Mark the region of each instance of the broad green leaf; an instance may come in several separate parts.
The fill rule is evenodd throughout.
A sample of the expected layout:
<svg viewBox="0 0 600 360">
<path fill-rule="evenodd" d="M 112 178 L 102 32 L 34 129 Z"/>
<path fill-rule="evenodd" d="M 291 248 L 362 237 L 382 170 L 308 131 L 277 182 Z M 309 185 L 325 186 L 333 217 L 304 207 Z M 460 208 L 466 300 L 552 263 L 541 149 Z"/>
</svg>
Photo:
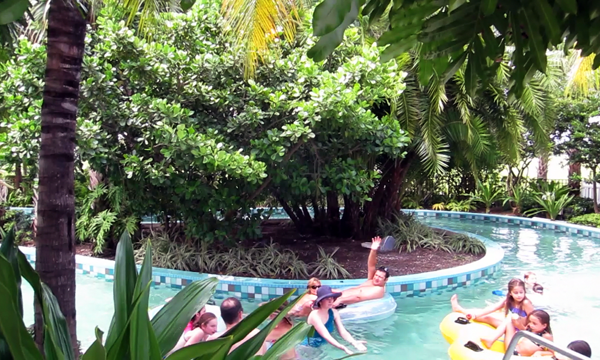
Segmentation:
<svg viewBox="0 0 600 360">
<path fill-rule="evenodd" d="M 575 0 L 556 0 L 556 1 L 563 10 L 568 13 L 577 14 L 578 10 L 577 1 Z"/>
<path fill-rule="evenodd" d="M 0 256 L 0 310 L 0 331 L 4 337 L 14 360 L 43 360 L 42 356 L 38 350 L 32 338 L 28 332 L 17 309 L 16 302 L 17 295 L 15 279 L 11 264 L 2 256 Z"/>
<path fill-rule="evenodd" d="M 30 4 L 28 0 L 4 0 L 0 2 L 0 25 L 6 25 L 16 21 L 20 19 L 28 8 Z"/>
<path fill-rule="evenodd" d="M 108 360 L 120 360 L 130 355 L 129 350 L 129 342 L 130 327 L 132 316 L 129 316 L 126 322 L 120 331 L 115 337 L 115 341 L 110 348 L 106 347 L 107 357 Z M 146 287 L 144 291 L 141 295 L 134 299 L 133 306 L 132 313 L 137 311 L 141 300 L 145 293 L 150 291 L 150 287 L 151 283 L 149 282 Z"/>
<path fill-rule="evenodd" d="M 44 353 L 46 360 L 64 360 L 64 356 L 57 345 L 52 335 L 52 329 L 45 324 L 44 327 L 44 343 L 43 345 L 44 349 Z"/>
<path fill-rule="evenodd" d="M 42 293 L 44 301 L 42 309 L 43 307 L 44 324 L 46 329 L 45 340 L 45 349 L 48 337 L 51 341 L 53 346 L 57 347 L 56 351 L 57 359 L 64 359 L 69 360 L 74 359 L 68 327 L 66 320 L 59 307 L 58 301 L 47 284 L 41 283 Z"/>
<path fill-rule="evenodd" d="M 184 12 L 188 10 L 195 4 L 195 0 L 181 0 L 180 4 L 181 8 Z"/>
<path fill-rule="evenodd" d="M 81 360 L 106 360 L 106 351 L 104 347 L 102 341 L 103 333 L 97 326 L 95 330 L 96 339 L 88 349 L 83 356 Z"/>
<path fill-rule="evenodd" d="M 176 344 L 186 325 L 195 313 L 203 307 L 211 297 L 216 289 L 219 280 L 215 278 L 210 278 L 199 281 L 194 281 L 179 292 L 155 315 L 151 321 L 162 355 L 168 353 Z"/>
<path fill-rule="evenodd" d="M 532 0 L 534 4 L 537 14 L 541 19 L 543 25 L 552 42 L 556 45 L 561 42 L 561 32 L 560 27 L 552 7 L 548 4 L 547 0 Z"/>
<path fill-rule="evenodd" d="M 366 13 L 365 10 L 368 5 L 375 2 L 376 1 L 372 1 L 367 4 L 363 10 L 362 14 L 367 14 L 369 17 L 369 24 L 371 25 L 375 23 L 376 21 L 380 19 L 387 9 L 389 5 L 391 0 L 382 0 L 377 2 L 377 7 L 374 8 L 372 12 Z"/>
<path fill-rule="evenodd" d="M 0 246 L 0 252 L 7 260 L 11 265 L 14 271 L 17 288 L 17 307 L 22 317 L 23 314 L 23 307 L 21 285 L 21 276 L 19 268 L 18 257 L 18 252 L 19 252 L 14 243 L 15 237 L 15 226 L 13 226 L 3 235 L 3 240 Z"/>
<path fill-rule="evenodd" d="M 455 10 L 461 6 L 467 1 L 465 0 L 450 0 L 449 3 L 449 11 L 451 12 Z"/>
<path fill-rule="evenodd" d="M 137 273 L 130 236 L 126 231 L 121 236 L 117 248 L 115 261 L 113 295 L 114 299 L 114 313 L 107 337 L 106 346 L 107 352 L 111 354 L 111 349 L 117 338 L 124 330 L 128 322 L 132 307 L 137 277 Z M 123 339 L 127 344 L 129 339 Z"/>
<path fill-rule="evenodd" d="M 407 52 L 413 48 L 417 45 L 417 41 L 416 36 L 412 36 L 400 42 L 393 44 L 389 46 L 382 52 L 380 57 L 382 62 L 386 62 L 395 58 L 402 54 Z"/>
<path fill-rule="evenodd" d="M 491 15 L 495 11 L 497 6 L 498 0 L 482 0 L 481 3 L 481 10 L 485 16 Z"/>
<path fill-rule="evenodd" d="M 317 43 L 316 43 L 306 54 L 316 62 L 324 60 L 342 43 L 345 30 L 351 24 L 355 21 L 358 15 L 359 4 L 359 0 L 348 0 L 351 5 L 351 9 L 346 15 L 342 23 L 332 31 L 321 37 Z"/>
<path fill-rule="evenodd" d="M 38 273 L 33 268 L 23 253 L 19 251 L 17 255 L 18 256 L 19 268 L 21 272 L 21 276 L 28 282 L 34 291 L 35 298 L 38 303 L 42 304 L 42 312 L 44 319 L 45 325 L 49 327 L 53 341 L 61 350 L 64 355 L 65 359 L 70 360 L 75 358 L 74 355 L 67 323 L 56 298 L 49 287 L 42 283 Z"/>
<path fill-rule="evenodd" d="M 325 0 L 316 6 L 313 15 L 313 35 L 318 36 L 322 36 L 331 32 L 341 25 L 343 23 L 346 16 L 351 10 L 351 1 L 345 0 Z"/>
<path fill-rule="evenodd" d="M 296 291 L 292 290 L 282 296 L 263 305 L 254 311 L 246 318 L 229 331 L 226 335 L 233 335 L 236 342 L 242 339 L 272 314 Z M 270 332 L 286 315 L 301 298 L 297 298 L 283 310 L 266 326 L 257 334 L 253 337 L 245 342 L 233 351 L 228 358 L 233 359 L 247 359 L 251 357 L 259 351 L 266 338 Z"/>
<path fill-rule="evenodd" d="M 188 360 L 193 359 L 197 360 L 202 359 L 202 360 L 217 359 L 222 359 L 229 351 L 229 350 L 234 343 L 232 336 L 221 337 L 221 338 L 184 347 L 178 350 L 166 358 L 169 360 Z M 222 356 L 214 356 L 218 353 L 222 353 Z"/>
<path fill-rule="evenodd" d="M 544 43 L 540 35 L 539 31 L 539 27 L 537 21 L 533 15 L 527 11 L 523 11 L 522 14 L 525 24 L 527 30 L 528 40 L 531 55 L 538 70 L 545 73 L 547 62 L 546 51 L 547 47 Z"/>
<path fill-rule="evenodd" d="M 273 344 L 273 345 L 264 355 L 261 359 L 268 360 L 277 360 L 281 356 L 305 339 L 312 328 L 313 327 L 305 322 L 300 322 L 302 323 L 297 324 L 287 333 Z"/>
<path fill-rule="evenodd" d="M 473 53 L 469 54 L 469 58 L 465 72 L 465 86 L 466 90 L 471 97 L 474 94 L 477 82 L 477 78 L 475 62 L 477 60 L 473 58 Z"/>
<path fill-rule="evenodd" d="M 463 53 L 450 64 L 444 73 L 442 77 L 444 83 L 446 82 L 460 69 L 464 62 L 467 56 L 467 52 L 465 50 Z"/>
<path fill-rule="evenodd" d="M 600 68 L 600 55 L 596 55 L 594 58 L 593 64 L 592 66 L 594 70 L 598 68 L 599 66 Z"/>
<path fill-rule="evenodd" d="M 143 262 L 140 272 L 137 277 L 134 293 L 134 297 L 140 297 L 139 304 L 136 311 L 131 314 L 130 331 L 130 347 L 131 359 L 136 360 L 156 359 L 160 360 L 162 356 L 158 353 L 151 353 L 152 349 L 158 347 L 156 343 L 152 344 L 151 338 L 156 341 L 154 334 L 151 328 L 147 308 L 148 310 L 149 291 L 144 292 L 144 288 L 148 288 L 151 282 L 152 270 L 152 249 L 149 241 L 146 246 L 145 256 Z"/>
<path fill-rule="evenodd" d="M 377 41 L 377 45 L 381 46 L 398 43 L 404 39 L 410 37 L 415 33 L 421 28 L 422 24 L 418 23 L 416 24 L 412 24 L 398 29 L 394 28 L 389 29 L 381 35 Z"/>
<path fill-rule="evenodd" d="M 424 22 L 423 29 L 424 32 L 433 32 L 441 28 L 449 25 L 455 23 L 463 23 L 473 14 L 477 11 L 476 3 L 470 3 L 463 6 L 459 9 L 449 14 L 445 12 L 440 13 L 437 15 Z"/>
</svg>

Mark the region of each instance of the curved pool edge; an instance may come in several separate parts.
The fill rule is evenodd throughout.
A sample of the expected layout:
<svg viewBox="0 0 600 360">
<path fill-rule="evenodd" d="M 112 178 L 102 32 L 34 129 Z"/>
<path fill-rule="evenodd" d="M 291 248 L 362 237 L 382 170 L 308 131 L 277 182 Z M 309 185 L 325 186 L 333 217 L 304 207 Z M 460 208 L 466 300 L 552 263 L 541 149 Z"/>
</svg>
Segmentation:
<svg viewBox="0 0 600 360">
<path fill-rule="evenodd" d="M 386 291 L 396 297 L 403 297 L 424 296 L 446 290 L 449 291 L 459 287 L 467 286 L 476 283 L 500 270 L 501 262 L 504 256 L 504 252 L 498 244 L 484 237 L 470 233 L 447 228 L 446 230 L 463 233 L 481 240 L 486 245 L 486 253 L 484 257 L 474 262 L 456 267 L 411 275 L 391 276 L 386 286 Z M 263 279 L 259 278 L 238 277 L 225 275 L 203 274 L 192 272 L 159 268 L 154 267 L 153 272 L 153 285 L 157 286 L 164 285 L 174 288 L 181 289 L 193 281 L 205 279 L 209 277 L 216 277 L 219 281 L 215 298 L 221 298 L 231 296 L 235 296 L 242 299 L 250 299 L 264 300 L 277 297 L 293 289 L 299 289 L 299 293 L 306 288 L 306 280 Z M 90 275 L 110 281 L 114 280 L 114 261 L 79 255 L 76 255 L 76 269 L 78 273 Z M 348 280 L 324 280 L 321 282 L 334 288 L 353 286 L 363 283 L 367 279 L 350 279 Z M 35 263 L 35 247 L 19 247 L 30 262 Z"/>
</svg>

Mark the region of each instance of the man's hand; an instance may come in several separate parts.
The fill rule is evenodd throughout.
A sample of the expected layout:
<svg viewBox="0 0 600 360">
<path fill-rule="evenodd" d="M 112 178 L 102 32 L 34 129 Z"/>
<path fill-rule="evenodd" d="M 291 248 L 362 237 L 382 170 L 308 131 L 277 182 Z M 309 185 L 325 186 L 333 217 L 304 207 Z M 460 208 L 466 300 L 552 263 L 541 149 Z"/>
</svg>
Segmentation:
<svg viewBox="0 0 600 360">
<path fill-rule="evenodd" d="M 371 250 L 373 250 L 377 251 L 379 248 L 381 244 L 381 239 L 378 235 L 377 237 L 372 238 L 372 241 Z"/>
</svg>

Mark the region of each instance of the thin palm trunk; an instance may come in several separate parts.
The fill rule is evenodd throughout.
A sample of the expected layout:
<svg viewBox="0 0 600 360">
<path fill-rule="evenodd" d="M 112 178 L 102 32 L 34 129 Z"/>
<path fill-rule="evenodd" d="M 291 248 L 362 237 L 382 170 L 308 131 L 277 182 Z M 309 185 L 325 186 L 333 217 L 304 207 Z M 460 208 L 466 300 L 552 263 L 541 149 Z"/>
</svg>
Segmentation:
<svg viewBox="0 0 600 360">
<path fill-rule="evenodd" d="M 75 245 L 74 166 L 76 121 L 81 69 L 84 54 L 86 22 L 77 6 L 71 0 L 53 0 L 50 5 L 48 21 L 47 52 L 47 62 L 45 76 L 45 86 L 43 95 L 40 156 L 39 161 L 39 195 L 37 207 L 36 268 L 43 282 L 47 284 L 56 296 L 61 309 L 67 321 L 75 354 L 79 353 L 77 343 L 75 314 Z M 42 347 L 42 319 L 37 308 L 36 313 L 36 343 Z"/>
<path fill-rule="evenodd" d="M 539 163 L 537 172 L 537 176 L 540 180 L 541 179 L 547 180 L 548 172 L 549 154 L 547 153 L 539 157 Z"/>
</svg>

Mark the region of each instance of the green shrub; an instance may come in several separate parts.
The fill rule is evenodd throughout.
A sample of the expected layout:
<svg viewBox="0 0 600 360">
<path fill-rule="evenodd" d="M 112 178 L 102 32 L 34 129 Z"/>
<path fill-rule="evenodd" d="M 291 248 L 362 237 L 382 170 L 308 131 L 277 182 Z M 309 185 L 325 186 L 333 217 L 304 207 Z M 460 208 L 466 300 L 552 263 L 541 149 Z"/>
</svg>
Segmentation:
<svg viewBox="0 0 600 360">
<path fill-rule="evenodd" d="M 485 253 L 485 245 L 478 239 L 470 237 L 464 234 L 454 233 L 448 236 L 448 243 L 454 252 L 459 252 L 477 255 Z"/>
<path fill-rule="evenodd" d="M 600 227 L 600 214 L 593 213 L 591 214 L 587 214 L 574 217 L 568 220 L 568 222 L 581 225 L 596 227 Z"/>
<path fill-rule="evenodd" d="M 350 273 L 340 264 L 336 261 L 334 257 L 335 253 L 340 249 L 336 248 L 331 254 L 327 254 L 323 248 L 319 246 L 319 255 L 317 261 L 310 265 L 314 268 L 311 275 L 319 278 L 331 278 L 329 279 L 350 278 Z"/>
<path fill-rule="evenodd" d="M 407 214 L 402 212 L 393 216 L 393 220 L 383 219 L 379 220 L 378 234 L 381 236 L 393 236 L 395 240 L 395 248 L 399 251 L 412 252 L 419 248 L 439 250 L 450 252 L 457 252 L 468 253 L 477 255 L 485 252 L 485 247 L 480 240 L 461 234 L 450 233 L 443 231 L 439 231 L 417 221 L 413 214 Z"/>
<path fill-rule="evenodd" d="M 24 241 L 31 240 L 33 239 L 32 225 L 33 219 L 31 215 L 28 215 L 21 211 L 9 210 L 10 211 L 5 211 L 3 215 L 0 219 L 0 226 L 4 231 L 8 231 L 10 229 L 14 227 L 15 229 L 15 243 L 19 244 Z M 0 241 L 2 237 L 0 234 Z"/>
<path fill-rule="evenodd" d="M 586 198 L 578 196 L 574 198 L 568 207 L 564 209 L 563 214 L 564 218 L 568 220 L 571 218 L 576 217 L 587 214 L 594 213 L 593 199 Z"/>
<path fill-rule="evenodd" d="M 327 255 L 326 258 L 319 257 L 316 262 L 308 264 L 301 260 L 297 254 L 287 249 L 281 250 L 273 243 L 265 246 L 249 248 L 241 247 L 223 250 L 204 242 L 197 244 L 176 235 L 170 235 L 165 232 L 153 232 L 141 241 L 141 245 L 135 252 L 135 256 L 138 263 L 144 258 L 146 245 L 149 241 L 155 250 L 152 255 L 152 261 L 154 266 L 158 267 L 205 273 L 260 277 L 261 278 L 285 278 L 304 279 L 308 277 L 310 273 L 315 271 L 325 278 L 333 274 L 336 279 L 339 275 L 346 276 L 350 274 L 332 258 L 333 254 Z"/>
</svg>

